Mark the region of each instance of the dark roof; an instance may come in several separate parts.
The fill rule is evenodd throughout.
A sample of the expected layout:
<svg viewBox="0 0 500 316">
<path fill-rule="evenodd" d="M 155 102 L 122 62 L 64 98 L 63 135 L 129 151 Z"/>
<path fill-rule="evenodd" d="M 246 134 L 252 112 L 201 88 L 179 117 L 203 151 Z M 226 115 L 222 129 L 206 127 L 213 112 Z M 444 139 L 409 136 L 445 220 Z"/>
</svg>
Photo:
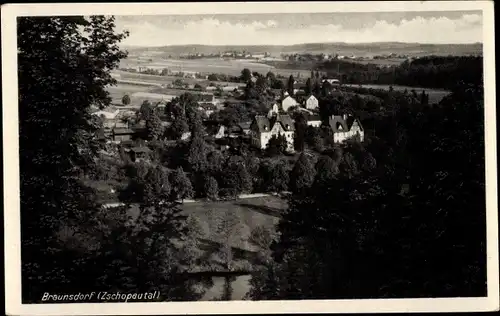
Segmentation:
<svg viewBox="0 0 500 316">
<path fill-rule="evenodd" d="M 349 130 L 348 126 L 346 122 L 343 118 L 342 116 L 330 116 L 329 119 L 328 123 L 334 133 L 336 132 L 343 131 L 347 131 Z"/>
<path fill-rule="evenodd" d="M 250 128 L 251 122 L 242 122 L 238 124 L 243 130 L 248 129 Z"/>
<path fill-rule="evenodd" d="M 129 147 L 133 145 L 133 141 L 129 140 L 124 140 L 126 141 L 122 141 L 120 144 L 124 147 Z"/>
<path fill-rule="evenodd" d="M 212 94 L 199 94 L 198 97 L 198 102 L 212 102 L 214 99 L 214 95 Z"/>
<path fill-rule="evenodd" d="M 238 124 L 239 125 L 233 125 L 228 128 L 228 132 L 231 133 L 237 133 L 242 132 L 243 128 Z"/>
<path fill-rule="evenodd" d="M 348 128 L 351 129 L 353 124 L 355 123 L 353 122 L 357 122 L 361 130 L 363 130 L 363 128 L 360 121 L 358 121 L 360 120 L 354 117 L 350 116 L 349 116 L 346 121 L 347 123 Z"/>
<path fill-rule="evenodd" d="M 151 151 L 148 147 L 134 147 L 130 149 L 132 151 L 137 153 L 141 152 L 143 153 L 147 153 Z"/>
<path fill-rule="evenodd" d="M 135 133 L 135 131 L 131 129 L 127 128 L 115 128 L 112 130 L 113 134 L 131 134 Z"/>
<path fill-rule="evenodd" d="M 274 124 L 279 123 L 281 124 L 284 130 L 293 131 L 294 131 L 294 122 L 292 118 L 288 115 L 280 115 L 276 117 L 269 118 L 265 116 L 256 116 L 254 120 L 255 124 L 256 124 L 259 131 L 260 132 L 265 132 L 267 126 L 267 131 L 270 131 L 274 125 Z M 287 128 L 288 125 L 288 130 Z"/>
<path fill-rule="evenodd" d="M 318 115 L 310 115 L 307 117 L 307 121 L 321 121 L 321 117 Z"/>
<path fill-rule="evenodd" d="M 217 109 L 217 107 L 211 103 L 207 102 L 200 102 L 197 104 L 203 108 L 203 109 L 208 110 L 213 110 Z"/>
</svg>

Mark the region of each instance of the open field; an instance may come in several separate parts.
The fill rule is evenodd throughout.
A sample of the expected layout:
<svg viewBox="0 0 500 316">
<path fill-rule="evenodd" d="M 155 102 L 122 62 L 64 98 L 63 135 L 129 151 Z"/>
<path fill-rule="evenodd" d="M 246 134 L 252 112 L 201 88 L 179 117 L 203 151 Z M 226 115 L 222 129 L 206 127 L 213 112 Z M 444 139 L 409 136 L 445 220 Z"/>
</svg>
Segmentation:
<svg viewBox="0 0 500 316">
<path fill-rule="evenodd" d="M 482 53 L 483 48 L 481 43 L 467 44 L 429 44 L 390 42 L 360 43 L 352 43 L 332 42 L 330 43 L 313 43 L 290 45 L 229 45 L 221 46 L 199 45 L 178 45 L 154 47 L 126 47 L 130 54 L 137 57 L 141 56 L 146 59 L 151 58 L 174 56 L 179 56 L 187 52 L 207 54 L 218 54 L 225 51 L 245 51 L 252 54 L 257 53 L 268 52 L 274 56 L 278 56 L 283 53 L 302 53 L 306 52 L 314 54 L 325 53 L 330 54 L 334 52 L 339 54 L 348 56 L 352 55 L 361 56 L 379 55 L 395 53 L 399 55 L 404 54 L 413 56 L 428 55 L 463 55 L 478 54 Z"/>
<path fill-rule="evenodd" d="M 291 75 L 297 76 L 299 72 L 301 77 L 309 75 L 310 71 L 308 70 L 290 69 L 279 69 L 267 64 L 254 61 L 244 60 L 205 59 L 192 60 L 160 59 L 155 58 L 152 62 L 142 62 L 132 59 L 128 59 L 122 62 L 120 67 L 125 68 L 131 68 L 139 66 L 147 67 L 157 69 L 162 69 L 166 68 L 173 71 L 192 71 L 206 74 L 213 73 L 217 73 L 235 76 L 239 76 L 244 68 L 249 68 L 253 73 L 254 71 L 265 74 L 269 71 L 287 77 Z"/>
</svg>

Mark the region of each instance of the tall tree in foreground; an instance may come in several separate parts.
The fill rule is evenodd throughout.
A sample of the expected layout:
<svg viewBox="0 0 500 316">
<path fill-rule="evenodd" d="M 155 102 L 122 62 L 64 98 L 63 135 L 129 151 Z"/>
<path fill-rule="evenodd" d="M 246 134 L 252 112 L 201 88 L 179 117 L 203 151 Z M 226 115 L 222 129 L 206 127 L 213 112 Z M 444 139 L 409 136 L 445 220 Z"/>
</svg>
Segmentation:
<svg viewBox="0 0 500 316">
<path fill-rule="evenodd" d="M 60 229 L 80 222 L 97 210 L 92 192 L 83 186 L 79 179 L 81 174 L 92 168 L 97 147 L 94 141 L 95 128 L 90 124 L 90 109 L 92 105 L 102 108 L 110 104 L 111 100 L 105 87 L 116 82 L 108 71 L 117 67 L 119 61 L 127 55 L 119 49 L 118 44 L 127 34 L 114 33 L 114 18 L 101 16 L 75 17 L 23 17 L 18 19 L 18 73 L 19 77 L 20 181 L 22 255 L 22 297 L 24 302 L 37 302 L 44 292 L 59 292 L 76 277 L 68 266 L 60 260 L 64 257 L 60 241 L 56 234 Z"/>
<path fill-rule="evenodd" d="M 141 163 L 132 166 L 130 181 L 122 200 L 129 208 L 125 213 L 111 209 L 107 212 L 121 214 L 126 218 L 130 216 L 129 222 L 124 229 L 112 230 L 102 243 L 102 251 L 108 258 L 102 267 L 105 273 L 103 284 L 124 292 L 133 291 L 151 292 L 157 290 L 161 292 L 160 301 L 172 301 L 196 299 L 202 294 L 186 276 L 186 271 L 192 269 L 200 253 L 191 245 L 197 241 L 193 239 L 198 233 L 192 222 L 182 213 L 176 200 L 178 196 L 174 190 L 180 186 L 174 177 L 170 182 L 168 172 L 161 166 L 153 167 Z M 135 203 L 137 207 L 131 207 L 131 203 Z"/>
</svg>

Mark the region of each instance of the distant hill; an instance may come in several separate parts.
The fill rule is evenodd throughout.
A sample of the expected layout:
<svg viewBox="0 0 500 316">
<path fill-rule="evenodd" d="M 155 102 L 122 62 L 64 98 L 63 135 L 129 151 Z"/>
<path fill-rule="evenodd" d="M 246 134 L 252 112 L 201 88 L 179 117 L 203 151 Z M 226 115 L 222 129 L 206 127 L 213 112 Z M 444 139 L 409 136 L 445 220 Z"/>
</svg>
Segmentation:
<svg viewBox="0 0 500 316">
<path fill-rule="evenodd" d="M 189 53 L 216 54 L 227 51 L 244 51 L 250 53 L 261 53 L 268 52 L 274 55 L 278 55 L 282 53 L 310 53 L 317 54 L 322 53 L 329 54 L 350 55 L 363 56 L 387 54 L 404 54 L 412 56 L 435 55 L 454 55 L 458 56 L 467 55 L 482 55 L 483 46 L 481 43 L 467 44 L 431 44 L 388 42 L 381 43 L 364 43 L 360 44 L 340 43 L 318 43 L 300 44 L 287 46 L 279 45 L 273 45 L 237 46 L 233 45 L 219 46 L 197 45 L 181 45 L 154 47 L 122 47 L 129 51 L 131 55 L 145 55 L 163 57 L 171 56 L 174 57 Z"/>
</svg>

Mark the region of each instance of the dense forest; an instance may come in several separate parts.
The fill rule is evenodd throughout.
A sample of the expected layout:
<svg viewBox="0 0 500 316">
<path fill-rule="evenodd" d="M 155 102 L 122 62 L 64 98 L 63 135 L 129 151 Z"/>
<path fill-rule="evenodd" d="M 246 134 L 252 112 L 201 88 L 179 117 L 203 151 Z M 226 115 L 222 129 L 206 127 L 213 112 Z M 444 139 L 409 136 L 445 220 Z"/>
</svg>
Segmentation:
<svg viewBox="0 0 500 316">
<path fill-rule="evenodd" d="M 114 17 L 20 18 L 18 27 L 21 214 L 23 303 L 40 302 L 43 292 L 70 293 L 98 291 L 161 291 L 161 301 L 199 300 L 208 285 L 195 282 L 187 276 L 187 272 L 208 262 L 199 256 L 198 222 L 181 213 L 179 200 L 194 196 L 234 196 L 241 192 L 263 191 L 270 192 L 290 191 L 289 205 L 276 229 L 278 233 L 262 250 L 262 264 L 252 277 L 249 299 L 311 299 L 479 296 L 486 295 L 484 94 L 480 58 L 432 57 L 398 67 L 401 80 L 415 76 L 414 83 L 451 88 L 451 94 L 435 105 L 429 105 L 424 94 L 366 90 L 336 95 L 320 94 L 320 114 L 324 120 L 332 113 L 345 112 L 361 116 L 366 135 L 364 143 L 354 140 L 342 145 L 332 143 L 328 131 L 306 128 L 303 118 L 296 117 L 298 160 L 282 156 L 282 140 L 275 138 L 267 151 L 257 158 L 245 143 L 233 144 L 223 153 L 202 137 L 202 117 L 188 105 L 197 103 L 187 94 L 173 100 L 162 114 L 178 118 L 166 131 L 162 131 L 160 116 L 145 105 L 136 114 L 146 122 L 148 144 L 157 155 L 152 164 L 132 163 L 123 157 L 120 168 L 112 170 L 98 157 L 103 144 L 97 141 L 99 122 L 92 118 L 89 110 L 92 105 L 103 107 L 111 103 L 105 86 L 116 83 L 109 73 L 125 55 L 117 45 L 127 34 L 115 33 Z M 273 96 L 261 92 L 272 79 L 270 75 L 246 86 L 242 111 L 236 105 L 214 118 L 232 123 L 261 112 Z M 119 192 L 125 207 L 110 211 L 102 207 L 95 192 L 83 180 L 95 177 L 110 178 L 114 172 L 126 182 Z M 164 135 L 178 139 L 187 130 L 193 134 L 192 140 L 168 147 Z M 135 216 L 126 212 L 131 203 L 139 204 Z M 221 254 L 230 263 L 226 245 L 222 245 Z M 372 71 L 357 67 L 352 74 Z"/>
<path fill-rule="evenodd" d="M 483 109 L 482 87 L 462 87 L 435 107 L 398 106 L 391 114 L 379 116 L 374 122 L 375 135 L 362 144 L 356 142 L 325 152 L 316 163 L 302 159 L 303 169 L 316 174 L 313 181 L 294 192 L 289 202 L 289 209 L 279 225 L 280 236 L 271 247 L 273 255 L 269 259 L 267 268 L 255 274 L 252 281 L 251 299 L 371 298 L 481 296 L 486 295 L 485 244 L 485 191 Z"/>
<path fill-rule="evenodd" d="M 402 85 L 415 87 L 434 88 L 451 89 L 460 81 L 468 84 L 482 81 L 483 75 L 482 71 L 483 67 L 483 61 L 482 57 L 470 56 L 426 56 L 410 61 L 404 61 L 401 65 L 384 68 L 371 64 L 362 64 L 344 61 L 336 60 L 327 61 L 317 66 L 320 70 L 325 71 L 332 76 L 341 78 L 344 83 L 367 84 L 371 83 L 376 84 Z"/>
</svg>

